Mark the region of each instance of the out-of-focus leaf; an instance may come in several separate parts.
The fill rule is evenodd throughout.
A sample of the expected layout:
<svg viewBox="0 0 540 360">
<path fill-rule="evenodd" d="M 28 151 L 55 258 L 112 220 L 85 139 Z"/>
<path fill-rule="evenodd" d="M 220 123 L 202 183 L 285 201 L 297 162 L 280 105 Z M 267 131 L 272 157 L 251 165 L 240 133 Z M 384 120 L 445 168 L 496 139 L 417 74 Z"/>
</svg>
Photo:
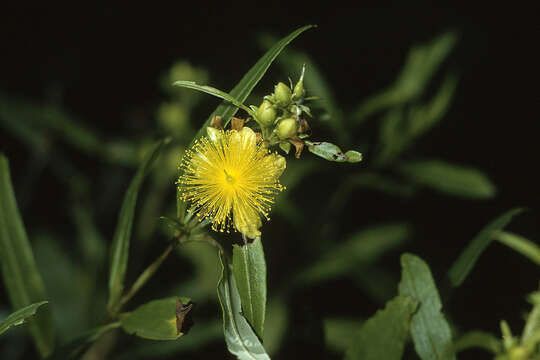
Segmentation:
<svg viewBox="0 0 540 360">
<path fill-rule="evenodd" d="M 238 292 L 236 282 L 233 275 L 231 266 L 225 255 L 220 252 L 220 258 L 223 268 L 222 276 L 218 283 L 218 295 L 223 314 L 223 326 L 225 338 L 228 350 L 240 360 L 262 360 L 270 359 L 257 336 L 247 321 L 242 315 L 242 309 L 240 296 Z"/>
<path fill-rule="evenodd" d="M 303 283 L 310 283 L 322 281 L 343 275 L 360 266 L 367 266 L 375 262 L 385 252 L 402 244 L 411 233 L 408 225 L 400 223 L 383 225 L 360 231 L 350 237 L 344 242 L 336 245 L 312 265 L 297 275 L 296 281 Z"/>
<path fill-rule="evenodd" d="M 405 254 L 401 255 L 402 277 L 399 287 L 399 294 L 402 295 L 410 296 L 419 302 L 419 309 L 412 318 L 411 325 L 411 335 L 415 346 L 416 352 L 422 360 L 455 360 L 455 356 L 452 348 L 452 341 L 450 328 L 444 316 L 441 312 L 442 306 L 439 295 L 430 270 L 428 266 L 423 260 L 416 256 L 411 254 Z"/>
<path fill-rule="evenodd" d="M 441 192 L 462 197 L 482 199 L 494 197 L 496 191 L 495 187 L 486 175 L 477 169 L 450 164 L 439 160 L 420 160 L 422 161 L 404 162 L 399 164 L 398 169 L 402 174 L 409 178 L 412 182 L 432 188 Z"/>
<path fill-rule="evenodd" d="M 327 347 L 336 352 L 345 353 L 347 349 L 351 347 L 354 342 L 356 334 L 361 327 L 363 321 L 349 318 L 328 318 L 324 320 L 325 343 Z"/>
<path fill-rule="evenodd" d="M 540 266 L 540 246 L 533 242 L 519 235 L 513 233 L 501 231 L 494 234 L 495 240 L 499 241 L 507 246 L 523 255 Z"/>
<path fill-rule="evenodd" d="M 242 314 L 249 322 L 260 339 L 263 338 L 266 309 L 266 266 L 261 238 L 257 236 L 253 242 L 241 246 L 233 245 L 232 267 L 242 305 Z"/>
<path fill-rule="evenodd" d="M 420 97 L 439 66 L 453 48 L 457 38 L 456 34 L 452 32 L 448 32 L 437 37 L 427 44 L 413 47 L 410 51 L 401 73 L 396 80 L 394 84 L 384 91 L 365 100 L 353 113 L 351 118 L 355 123 L 359 124 L 373 114 L 379 111 L 390 107 L 404 104 Z"/>
<path fill-rule="evenodd" d="M 384 304 L 395 296 L 396 289 L 399 282 L 399 279 L 397 275 L 383 267 L 378 265 L 371 265 L 368 271 L 360 267 L 354 274 L 355 284 L 368 296 L 378 303 Z"/>
<path fill-rule="evenodd" d="M 481 348 L 490 352 L 494 354 L 498 354 L 502 352 L 502 344 L 500 340 L 493 334 L 482 331 L 471 331 L 466 333 L 461 336 L 455 341 L 453 346 L 456 353 L 472 348 Z"/>
<path fill-rule="evenodd" d="M 140 339 L 131 347 L 119 354 L 114 358 L 117 360 L 149 359 L 156 359 L 164 357 L 171 357 L 175 354 L 196 350 L 211 342 L 223 337 L 223 333 L 221 321 L 216 320 L 202 322 L 198 320 L 188 333 L 181 340 L 175 341 L 158 342 L 150 340 Z"/>
<path fill-rule="evenodd" d="M 244 102 L 250 94 L 254 87 L 260 80 L 275 59 L 288 44 L 303 32 L 313 27 L 313 25 L 307 25 L 296 30 L 287 36 L 283 38 L 278 42 L 260 58 L 254 66 L 250 69 L 233 89 L 229 93 L 230 96 L 236 99 L 240 102 Z M 221 116 L 223 120 L 223 126 L 226 126 L 230 120 L 236 113 L 239 108 L 227 101 L 223 101 L 208 118 L 191 141 L 190 147 L 193 145 L 194 141 L 200 138 L 206 134 L 206 129 L 209 125 L 211 120 L 216 116 Z M 182 201 L 179 195 L 179 189 L 177 187 L 177 216 L 180 218 L 184 215 L 180 213 L 182 207 Z"/>
<path fill-rule="evenodd" d="M 150 150 L 140 166 L 128 189 L 125 194 L 121 210 L 120 211 L 111 249 L 110 273 L 109 276 L 109 293 L 108 308 L 109 312 L 114 312 L 123 290 L 123 284 L 127 266 L 130 239 L 138 193 L 144 178 L 149 171 L 151 166 L 159 154 L 166 140 L 161 140 Z"/>
<path fill-rule="evenodd" d="M 48 303 L 48 301 L 44 301 L 35 303 L 25 307 L 16 311 L 11 314 L 0 323 L 0 335 L 6 331 L 11 327 L 23 324 L 27 318 L 33 316 L 41 305 Z"/>
<path fill-rule="evenodd" d="M 288 319 L 287 306 L 283 297 L 274 297 L 269 300 L 267 308 L 267 314 L 265 322 L 264 341 L 264 347 L 269 355 L 273 355 L 277 353 L 283 341 L 288 323 Z"/>
<path fill-rule="evenodd" d="M 418 304 L 415 300 L 407 296 L 399 296 L 388 302 L 384 310 L 380 310 L 363 324 L 359 331 L 355 334 L 354 339 L 345 356 L 345 360 L 379 360 L 383 359 L 388 360 L 397 360 L 401 359 L 407 338 L 410 319 Z"/>
<path fill-rule="evenodd" d="M 397 107 L 389 111 L 385 116 L 381 124 L 379 150 L 376 157 L 376 164 L 379 166 L 387 164 L 396 158 L 413 143 L 415 139 L 425 133 L 444 117 L 450 105 L 457 83 L 456 77 L 448 76 L 444 81 L 439 90 L 429 103 L 412 107 L 406 115 L 401 107 Z"/>
<path fill-rule="evenodd" d="M 17 205 L 11 181 L 8 160 L 4 155 L 0 153 L 0 258 L 3 280 L 13 308 L 19 309 L 44 300 L 48 298 L 43 281 L 38 271 L 31 246 L 26 233 Z M 47 307 L 29 321 L 29 330 L 41 355 L 45 357 L 51 353 L 54 347 L 54 331 L 51 314 Z"/>
<path fill-rule="evenodd" d="M 154 300 L 140 306 L 132 312 L 126 313 L 120 315 L 120 320 L 123 330 L 128 333 L 139 337 L 154 340 L 175 340 L 184 334 L 183 329 L 177 329 L 177 302 L 180 300 L 184 306 L 190 302 L 190 298 L 180 297 L 171 297 L 163 299 Z"/>
<path fill-rule="evenodd" d="M 456 287 L 462 284 L 465 279 L 482 253 L 493 240 L 493 235 L 504 228 L 511 220 L 514 216 L 519 214 L 525 210 L 522 208 L 515 208 L 506 212 L 491 222 L 478 233 L 461 253 L 456 261 L 452 265 L 448 272 L 448 276 L 452 285 Z"/>
<path fill-rule="evenodd" d="M 540 336 L 540 292 L 538 291 L 530 295 L 528 299 L 532 304 L 533 308 L 529 314 L 528 313 L 526 324 L 524 328 L 521 340 L 525 346 L 530 346 L 529 343 L 535 343 L 539 340 Z"/>
<path fill-rule="evenodd" d="M 84 267 L 80 266 L 62 247 L 60 239 L 45 235 L 34 236 L 33 250 L 40 256 L 36 260 L 38 269 L 42 275 L 48 293 L 51 311 L 57 331 L 57 336 L 61 341 L 87 329 L 89 325 L 94 323 L 95 319 L 91 318 L 87 306 L 98 299 L 95 293 L 90 293 L 88 288 L 91 284 L 83 271 Z"/>
<path fill-rule="evenodd" d="M 93 343 L 100 338 L 100 336 L 113 329 L 120 327 L 120 322 L 115 322 L 105 325 L 90 329 L 72 339 L 67 343 L 59 347 L 49 359 L 52 360 L 79 359 L 82 353 Z"/>
<path fill-rule="evenodd" d="M 350 150 L 345 153 L 337 146 L 331 143 L 325 142 L 312 142 L 306 141 L 307 146 L 309 151 L 318 156 L 329 161 L 340 162 L 347 162 L 354 163 L 362 161 L 362 154 L 356 151 Z"/>
<path fill-rule="evenodd" d="M 321 99 L 309 104 L 316 106 L 320 104 L 328 113 L 329 117 L 328 125 L 332 128 L 342 144 L 348 144 L 349 133 L 345 128 L 343 122 L 343 113 L 341 109 L 337 104 L 334 98 L 332 89 L 317 66 L 307 54 L 290 48 L 284 50 L 284 55 L 277 59 L 277 63 L 285 70 L 287 74 L 293 74 L 299 71 L 305 64 L 304 86 L 309 96 L 316 96 Z M 275 38 L 271 36 L 265 36 L 261 38 L 261 42 L 264 47 L 268 48 L 275 42 Z"/>
</svg>

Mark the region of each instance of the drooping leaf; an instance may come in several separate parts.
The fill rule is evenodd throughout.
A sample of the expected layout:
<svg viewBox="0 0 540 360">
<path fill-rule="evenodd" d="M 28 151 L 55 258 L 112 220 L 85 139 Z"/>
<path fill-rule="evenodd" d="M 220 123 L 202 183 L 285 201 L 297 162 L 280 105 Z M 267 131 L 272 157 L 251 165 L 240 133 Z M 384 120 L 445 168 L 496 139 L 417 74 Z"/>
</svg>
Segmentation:
<svg viewBox="0 0 540 360">
<path fill-rule="evenodd" d="M 210 86 L 200 85 L 192 81 L 179 80 L 174 82 L 174 86 L 182 87 L 200 91 L 217 97 L 227 101 L 231 103 L 237 107 L 242 109 L 249 114 L 253 116 L 254 112 L 249 108 L 242 103 L 242 102 L 231 95 L 225 92 Z"/>
<path fill-rule="evenodd" d="M 16 311 L 0 322 L 0 334 L 6 331 L 11 327 L 23 324 L 27 318 L 33 316 L 37 310 L 40 306 L 48 303 L 46 300 L 41 302 L 32 304 Z"/>
<path fill-rule="evenodd" d="M 344 153 L 338 146 L 331 143 L 325 142 L 315 142 L 305 141 L 309 151 L 318 156 L 329 161 L 338 162 L 347 162 L 354 163 L 362 161 L 362 154 L 356 151 L 350 150 Z"/>
<path fill-rule="evenodd" d="M 261 238 L 257 236 L 253 242 L 241 246 L 233 245 L 232 267 L 242 305 L 242 314 L 249 322 L 260 339 L 263 338 L 266 309 L 266 266 Z"/>
<path fill-rule="evenodd" d="M 399 287 L 399 294 L 410 296 L 419 302 L 419 309 L 412 318 L 410 331 L 415 346 L 416 352 L 422 360 L 455 360 L 455 356 L 452 348 L 452 341 L 450 328 L 444 316 L 441 312 L 442 306 L 438 292 L 430 270 L 428 266 L 423 260 L 416 256 L 411 254 L 403 254 L 401 258 L 402 274 L 402 278 Z"/>
<path fill-rule="evenodd" d="M 418 304 L 415 300 L 407 296 L 399 296 L 388 302 L 384 310 L 380 310 L 363 324 L 359 331 L 354 336 L 353 344 L 347 349 L 345 360 L 400 360 L 402 356 L 408 334 L 410 319 Z"/>
<path fill-rule="evenodd" d="M 482 331 L 471 331 L 464 334 L 457 339 L 454 343 L 454 350 L 456 353 L 472 348 L 480 348 L 490 352 L 494 354 L 498 354 L 502 352 L 502 344 L 498 337 L 490 333 Z"/>
<path fill-rule="evenodd" d="M 500 231 L 496 232 L 494 236 L 496 240 L 502 243 L 523 255 L 540 266 L 540 246 L 533 242 L 519 235 L 508 232 Z"/>
<path fill-rule="evenodd" d="M 478 233 L 461 253 L 456 261 L 452 265 L 448 273 L 451 284 L 455 287 L 461 285 L 482 253 L 493 240 L 493 235 L 504 228 L 511 220 L 514 216 L 519 214 L 525 210 L 522 208 L 515 208 L 506 212 L 494 220 L 486 226 Z"/>
<path fill-rule="evenodd" d="M 33 252 L 24 227 L 17 205 L 11 181 L 9 167 L 7 158 L 0 154 L 0 260 L 4 284 L 13 308 L 19 309 L 44 300 L 48 298 L 44 284 L 36 265 Z M 54 349 L 54 331 L 51 314 L 47 307 L 34 316 L 29 322 L 28 328 L 41 355 L 47 357 Z"/>
<path fill-rule="evenodd" d="M 225 255 L 220 252 L 220 259 L 223 267 L 222 276 L 218 283 L 218 295 L 223 314 L 223 326 L 226 343 L 229 351 L 241 360 L 266 360 L 270 359 L 257 336 L 247 321 L 242 314 L 242 306 L 235 279 L 233 275 L 231 266 Z"/>
<path fill-rule="evenodd" d="M 451 164 L 437 160 L 423 160 L 411 162 L 403 162 L 399 164 L 398 170 L 416 184 L 422 185 L 447 194 L 470 198 L 484 199 L 493 197 L 496 191 L 495 187 L 486 175 L 477 169 Z"/>
<path fill-rule="evenodd" d="M 267 315 L 265 320 L 264 343 L 265 350 L 269 355 L 273 355 L 277 353 L 285 337 L 289 319 L 287 311 L 287 305 L 283 296 L 276 296 L 269 299 L 267 309 Z"/>
<path fill-rule="evenodd" d="M 166 140 L 161 140 L 149 151 L 139 168 L 128 189 L 125 194 L 119 216 L 111 248 L 110 257 L 109 292 L 108 308 L 109 312 L 114 312 L 122 293 L 124 284 L 124 280 L 127 267 L 129 247 L 137 198 L 140 187 L 151 166 L 158 156 Z"/>
<path fill-rule="evenodd" d="M 166 299 L 153 300 L 137 308 L 132 312 L 121 314 L 120 319 L 121 325 L 123 330 L 128 333 L 142 338 L 154 340 L 175 340 L 184 334 L 184 329 L 177 327 L 177 305 L 179 300 L 184 307 L 190 302 L 190 298 L 180 297 L 171 297 Z"/>
<path fill-rule="evenodd" d="M 396 223 L 377 226 L 357 232 L 344 242 L 335 246 L 312 265 L 297 275 L 295 280 L 301 283 L 309 283 L 321 281 L 343 275 L 360 266 L 368 266 L 377 260 L 379 256 L 396 247 L 402 244 L 410 234 L 410 229 L 406 224 Z"/>
</svg>

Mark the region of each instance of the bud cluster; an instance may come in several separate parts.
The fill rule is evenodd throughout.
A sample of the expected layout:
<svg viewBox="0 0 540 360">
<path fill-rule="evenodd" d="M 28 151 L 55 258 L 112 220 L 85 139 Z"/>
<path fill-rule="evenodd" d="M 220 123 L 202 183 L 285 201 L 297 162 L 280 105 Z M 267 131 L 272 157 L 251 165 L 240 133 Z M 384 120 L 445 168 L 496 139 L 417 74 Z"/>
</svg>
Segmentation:
<svg viewBox="0 0 540 360">
<path fill-rule="evenodd" d="M 291 140 L 296 139 L 297 141 L 306 136 L 306 132 L 309 131 L 309 126 L 303 114 L 311 117 L 310 109 L 302 103 L 305 101 L 304 78 L 305 66 L 297 83 L 293 86 L 292 81 L 289 81 L 290 85 L 280 82 L 275 86 L 272 94 L 265 96 L 263 101 L 259 107 L 251 106 L 254 111 L 254 119 L 260 125 L 264 140 L 268 141 L 270 145 L 287 142 L 292 142 Z"/>
</svg>

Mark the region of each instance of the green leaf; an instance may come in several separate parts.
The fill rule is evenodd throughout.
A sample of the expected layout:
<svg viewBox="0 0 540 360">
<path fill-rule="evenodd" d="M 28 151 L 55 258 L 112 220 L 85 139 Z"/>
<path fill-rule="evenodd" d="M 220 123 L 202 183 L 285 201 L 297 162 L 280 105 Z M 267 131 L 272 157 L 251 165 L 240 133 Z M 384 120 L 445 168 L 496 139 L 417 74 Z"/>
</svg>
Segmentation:
<svg viewBox="0 0 540 360">
<path fill-rule="evenodd" d="M 46 300 L 41 302 L 35 303 L 18 310 L 11 314 L 0 323 L 0 334 L 8 330 L 10 327 L 20 325 L 24 323 L 26 318 L 34 315 L 39 307 L 44 304 L 48 303 Z"/>
<path fill-rule="evenodd" d="M 514 216 L 523 212 L 524 208 L 515 208 L 506 212 L 494 220 L 486 226 L 476 235 L 465 249 L 461 253 L 457 260 L 452 265 L 448 273 L 451 284 L 455 287 L 457 287 L 461 285 L 482 253 L 493 240 L 493 235 L 504 228 L 511 220 Z"/>
<path fill-rule="evenodd" d="M 523 237 L 513 233 L 501 231 L 495 233 L 494 238 L 498 241 L 504 244 L 514 250 L 520 253 L 534 262 L 538 265 L 540 265 L 540 246 L 533 242 Z"/>
<path fill-rule="evenodd" d="M 388 302 L 384 310 L 380 310 L 363 324 L 360 330 L 356 333 L 351 347 L 347 350 L 345 360 L 378 360 L 382 359 L 389 360 L 399 360 L 402 356 L 407 338 L 409 327 L 409 323 L 412 315 L 416 309 L 418 303 L 410 297 L 406 296 L 398 296 Z"/>
<path fill-rule="evenodd" d="M 48 298 L 43 281 L 39 273 L 35 262 L 34 255 L 25 230 L 17 205 L 11 181 L 8 160 L 4 155 L 0 154 L 0 258 L 3 280 L 13 308 L 18 309 L 25 307 Z M 28 328 L 41 355 L 45 357 L 51 353 L 54 347 L 54 332 L 51 314 L 48 308 L 39 312 L 29 323 Z"/>
<path fill-rule="evenodd" d="M 356 334 L 361 327 L 363 321 L 349 318 L 326 318 L 324 321 L 325 343 L 327 347 L 336 352 L 344 353 L 351 347 L 355 340 Z"/>
<path fill-rule="evenodd" d="M 222 275 L 218 283 L 218 295 L 223 314 L 223 326 L 226 343 L 229 351 L 241 360 L 265 360 L 270 359 L 257 336 L 245 318 L 242 314 L 241 300 L 233 274 L 228 259 L 220 252 L 219 254 L 222 266 Z"/>
<path fill-rule="evenodd" d="M 280 347 L 285 337 L 289 318 L 287 310 L 287 305 L 284 297 L 280 296 L 277 296 L 269 299 L 267 309 L 267 314 L 265 323 L 264 340 L 264 345 L 266 352 L 270 355 L 277 354 Z"/>
<path fill-rule="evenodd" d="M 120 314 L 120 320 L 122 328 L 125 332 L 142 338 L 154 340 L 176 340 L 185 333 L 177 331 L 177 303 L 179 299 L 184 306 L 190 302 L 190 298 L 180 297 L 171 297 L 169 298 L 154 300 L 140 306 L 132 312 L 128 313 Z"/>
<path fill-rule="evenodd" d="M 493 334 L 482 331 L 471 331 L 464 334 L 455 341 L 453 346 L 456 353 L 472 348 L 480 348 L 488 351 L 494 354 L 498 354 L 502 352 L 502 344 L 500 340 Z"/>
<path fill-rule="evenodd" d="M 276 43 L 271 49 L 267 51 L 228 94 L 233 98 L 242 103 L 247 99 L 253 89 L 266 72 L 269 67 L 275 59 L 288 44 L 303 32 L 313 27 L 313 25 L 307 25 L 296 30 Z M 192 140 L 189 147 L 190 149 L 195 141 L 206 135 L 206 129 L 210 124 L 211 120 L 216 116 L 221 116 L 223 120 L 223 126 L 225 127 L 238 110 L 238 107 L 228 101 L 223 101 L 212 113 L 201 127 Z M 179 189 L 177 186 L 177 216 L 180 218 L 184 215 L 179 212 L 183 209 L 181 197 L 179 195 Z"/>
<path fill-rule="evenodd" d="M 242 109 L 248 113 L 249 115 L 254 116 L 255 112 L 243 104 L 242 101 L 238 100 L 234 97 L 227 93 L 215 88 L 209 86 L 203 85 L 199 85 L 192 81 L 177 80 L 172 84 L 175 86 L 189 88 L 203 92 L 217 97 L 227 101 L 231 103 L 237 107 Z"/>
<path fill-rule="evenodd" d="M 237 284 L 242 306 L 242 314 L 249 322 L 260 339 L 263 338 L 266 307 L 266 266 L 261 238 L 257 236 L 252 243 L 241 246 L 234 245 L 232 261 L 233 273 Z"/>
<path fill-rule="evenodd" d="M 123 288 L 123 284 L 127 267 L 129 247 L 134 216 L 138 193 L 144 178 L 147 174 L 151 166 L 158 156 L 164 145 L 167 140 L 161 140 L 155 144 L 151 150 L 149 151 L 144 159 L 125 194 L 112 243 L 110 257 L 109 292 L 108 308 L 109 312 L 113 313 L 118 309 L 115 309 L 122 294 Z"/>
<path fill-rule="evenodd" d="M 343 243 L 337 244 L 320 259 L 302 272 L 298 274 L 294 280 L 304 284 L 309 283 L 317 282 L 341 276 L 361 266 L 366 267 L 376 261 L 381 255 L 394 248 L 404 243 L 404 242 L 411 232 L 407 224 L 397 223 L 377 226 L 357 232 L 345 241 Z"/>
<path fill-rule="evenodd" d="M 486 199 L 494 196 L 496 191 L 495 187 L 486 175 L 477 169 L 450 164 L 439 160 L 424 160 L 419 161 L 399 163 L 398 170 L 413 182 L 439 191 L 451 195 L 455 195 L 468 198 Z"/>
<path fill-rule="evenodd" d="M 405 254 L 401 255 L 402 277 L 399 287 L 399 294 L 410 296 L 419 302 L 419 309 L 412 319 L 411 324 L 411 334 L 415 347 L 417 353 L 422 360 L 430 360 L 435 359 L 440 360 L 455 359 L 452 347 L 451 331 L 449 326 L 441 311 L 442 306 L 439 295 L 430 270 L 428 266 L 423 260 L 416 256 L 411 254 Z"/>
<path fill-rule="evenodd" d="M 362 161 L 362 154 L 356 151 L 349 150 L 345 153 L 337 146 L 331 143 L 325 142 L 315 142 L 305 141 L 309 151 L 318 156 L 329 161 L 340 162 L 348 162 L 353 163 Z"/>
</svg>

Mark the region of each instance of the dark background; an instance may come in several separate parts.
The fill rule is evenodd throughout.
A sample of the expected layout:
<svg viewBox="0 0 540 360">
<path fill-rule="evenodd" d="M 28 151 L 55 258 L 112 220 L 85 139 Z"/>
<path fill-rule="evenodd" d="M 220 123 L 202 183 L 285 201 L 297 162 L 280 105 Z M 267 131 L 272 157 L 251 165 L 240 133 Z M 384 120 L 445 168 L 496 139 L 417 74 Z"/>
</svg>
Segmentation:
<svg viewBox="0 0 540 360">
<path fill-rule="evenodd" d="M 107 138 L 141 136 L 163 95 L 159 86 L 160 75 L 177 59 L 188 59 L 191 63 L 209 69 L 213 86 L 226 90 L 234 85 L 263 52 L 257 44 L 257 37 L 265 32 L 280 37 L 305 24 L 317 24 L 318 28 L 308 31 L 295 40 L 292 46 L 309 54 L 335 91 L 335 97 L 345 109 L 351 109 L 364 98 L 388 86 L 400 71 L 410 46 L 429 40 L 447 30 L 456 30 L 461 37 L 444 66 L 459 75 L 459 84 L 450 110 L 442 122 L 420 140 L 414 148 L 416 154 L 437 156 L 452 162 L 466 164 L 483 169 L 497 186 L 498 196 L 488 201 L 467 201 L 425 193 L 412 202 L 394 202 L 363 192 L 355 193 L 347 212 L 351 229 L 357 227 L 357 214 L 369 209 L 377 220 L 412 218 L 419 238 L 405 250 L 421 255 L 431 265 L 435 278 L 440 278 L 468 241 L 489 221 L 511 207 L 524 206 L 531 210 L 513 221 L 509 229 L 537 241 L 540 237 L 538 218 L 538 144 L 537 90 L 531 93 L 530 86 L 536 83 L 529 55 L 538 42 L 529 40 L 534 30 L 523 11 L 517 12 L 489 9 L 471 15 L 458 8 L 430 8 L 420 1 L 412 8 L 341 8 L 330 4 L 325 7 L 291 5 L 260 8 L 183 4 L 175 6 L 110 7 L 96 5 L 71 7 L 8 7 L 3 11 L 0 38 L 0 93 L 41 103 L 56 103 Z M 523 327 L 521 314 L 529 308 L 524 297 L 538 287 L 538 267 L 500 245 L 494 245 L 486 251 L 466 282 L 446 300 L 445 307 L 462 330 L 482 329 L 499 334 L 499 320 L 507 319 L 515 332 Z M 44 172 L 37 195 L 23 212 L 27 229 L 47 224 L 66 232 L 62 187 Z M 349 300 L 346 280 L 327 284 L 299 295 L 299 302 L 315 308 L 335 306 L 323 294 L 333 292 L 339 304 L 337 313 L 353 313 L 364 304 Z M 24 181 L 28 150 L 15 139 L 0 132 L 0 149 L 10 160 L 16 193 L 18 182 Z M 90 176 L 101 164 L 82 158 Z M 386 260 L 390 269 L 399 269 L 398 256 Z M 101 224 L 111 234 L 115 225 L 112 219 Z M 367 315 L 377 309 L 371 304 L 365 304 Z M 211 99 L 207 106 L 211 109 L 218 103 Z M 471 359 L 486 355 L 472 352 Z M 303 327 L 299 319 L 295 326 Z"/>
</svg>

